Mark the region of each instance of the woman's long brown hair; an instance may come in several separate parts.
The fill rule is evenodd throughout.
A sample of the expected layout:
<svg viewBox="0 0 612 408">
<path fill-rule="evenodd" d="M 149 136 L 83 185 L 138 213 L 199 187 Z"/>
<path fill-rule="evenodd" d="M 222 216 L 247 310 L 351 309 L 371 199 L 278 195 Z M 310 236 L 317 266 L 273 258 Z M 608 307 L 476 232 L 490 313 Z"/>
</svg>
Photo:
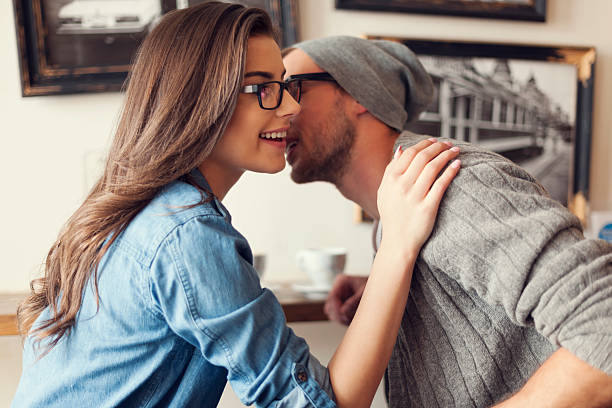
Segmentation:
<svg viewBox="0 0 612 408">
<path fill-rule="evenodd" d="M 19 306 L 17 314 L 20 334 L 35 336 L 37 342 L 48 337 L 48 352 L 74 327 L 87 281 L 94 279 L 95 295 L 99 308 L 98 266 L 104 253 L 140 210 L 147 205 L 163 186 L 187 174 L 205 160 L 221 137 L 234 111 L 242 80 L 248 40 L 251 35 L 275 35 L 269 18 L 263 10 L 224 3 L 212 2 L 166 14 L 143 42 L 129 76 L 124 106 L 103 173 L 81 206 L 68 220 L 47 255 L 44 276 L 31 282 L 31 294 Z M 33 325 L 40 313 L 50 305 L 50 318 Z"/>
</svg>

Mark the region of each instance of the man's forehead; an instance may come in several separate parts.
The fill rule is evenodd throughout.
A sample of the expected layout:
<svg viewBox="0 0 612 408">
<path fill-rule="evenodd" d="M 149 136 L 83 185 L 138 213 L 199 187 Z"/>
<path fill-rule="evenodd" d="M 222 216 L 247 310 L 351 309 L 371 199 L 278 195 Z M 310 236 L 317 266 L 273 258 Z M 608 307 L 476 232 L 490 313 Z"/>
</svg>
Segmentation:
<svg viewBox="0 0 612 408">
<path fill-rule="evenodd" d="M 313 59 L 300 49 L 296 48 L 284 56 L 283 60 L 286 70 L 286 76 L 308 73 L 325 72 L 314 61 Z"/>
</svg>

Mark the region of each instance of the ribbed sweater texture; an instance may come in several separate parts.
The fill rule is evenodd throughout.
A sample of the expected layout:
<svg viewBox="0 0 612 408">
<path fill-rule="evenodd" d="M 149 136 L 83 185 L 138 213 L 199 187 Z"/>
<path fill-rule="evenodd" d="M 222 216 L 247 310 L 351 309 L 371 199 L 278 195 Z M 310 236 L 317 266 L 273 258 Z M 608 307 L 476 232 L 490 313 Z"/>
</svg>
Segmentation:
<svg viewBox="0 0 612 408">
<path fill-rule="evenodd" d="M 544 188 L 524 170 L 503 157 L 470 144 L 453 141 L 461 150 L 462 168 L 447 191 L 441 204 L 436 224 L 416 263 L 409 297 L 396 344 L 385 377 L 385 389 L 390 407 L 488 407 L 518 391 L 542 363 L 559 347 L 564 347 L 584 361 L 612 376 L 612 245 L 600 240 L 585 239 L 578 219 L 563 206 L 549 197 Z M 397 142 L 405 148 L 427 137 L 403 131 Z"/>
</svg>

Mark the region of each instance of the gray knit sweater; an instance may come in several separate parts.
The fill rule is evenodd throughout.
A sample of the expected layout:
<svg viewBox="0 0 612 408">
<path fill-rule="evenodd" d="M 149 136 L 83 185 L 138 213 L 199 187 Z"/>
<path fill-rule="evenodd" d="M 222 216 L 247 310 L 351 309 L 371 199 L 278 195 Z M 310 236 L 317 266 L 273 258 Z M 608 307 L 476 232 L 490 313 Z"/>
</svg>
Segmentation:
<svg viewBox="0 0 612 408">
<path fill-rule="evenodd" d="M 612 246 L 600 240 L 584 240 L 579 220 L 564 207 L 548 197 L 543 187 L 518 166 L 500 156 L 469 144 L 454 141 L 461 149 L 462 168 L 448 190 L 441 204 L 436 226 L 417 260 L 408 301 L 397 341 L 386 374 L 386 392 L 390 407 L 487 407 L 518 391 L 534 372 L 560 345 L 586 362 L 612 375 Z M 426 137 L 403 132 L 397 142 L 409 146 Z"/>
</svg>

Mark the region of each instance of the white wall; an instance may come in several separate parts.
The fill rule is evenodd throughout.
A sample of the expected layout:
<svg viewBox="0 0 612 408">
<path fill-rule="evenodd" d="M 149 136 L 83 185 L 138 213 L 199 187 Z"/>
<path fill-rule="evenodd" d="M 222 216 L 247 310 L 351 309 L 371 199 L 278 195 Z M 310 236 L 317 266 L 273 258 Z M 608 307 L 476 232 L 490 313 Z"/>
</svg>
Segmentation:
<svg viewBox="0 0 612 408">
<path fill-rule="evenodd" d="M 11 1 L 1 1 L 0 7 L 0 115 L 3 124 L 0 140 L 0 172 L 3 192 L 0 207 L 0 292 L 27 290 L 28 281 L 38 271 L 46 253 L 62 224 L 83 199 L 86 187 L 84 171 L 86 154 L 106 148 L 121 101 L 121 95 L 117 93 L 21 98 L 12 5 Z M 612 152 L 612 140 L 608 133 L 612 126 L 612 30 L 608 20 L 612 15 L 612 0 L 549 0 L 547 23 L 535 23 L 450 17 L 334 10 L 334 0 L 300 0 L 301 39 L 338 34 L 373 34 L 419 38 L 549 44 L 554 45 L 591 45 L 597 48 L 595 107 L 593 118 L 593 143 L 591 173 L 591 208 L 597 210 L 612 209 L 612 161 L 607 158 Z M 352 205 L 341 198 L 331 186 L 318 183 L 305 186 L 293 185 L 286 171 L 275 176 L 247 174 L 227 197 L 226 204 L 233 214 L 235 224 L 251 242 L 254 250 L 268 253 L 267 278 L 300 277 L 293 263 L 296 249 L 309 246 L 342 245 L 350 250 L 347 270 L 353 273 L 367 273 L 370 257 L 369 228 L 352 223 Z M 319 324 L 304 335 L 311 338 L 320 336 L 335 344 L 340 336 L 326 337 L 330 324 Z M 16 377 L 21 369 L 2 355 L 2 366 L 11 368 L 2 375 Z M 18 350 L 14 337 L 10 346 L 0 345 L 3 350 Z M 0 389 L 0 406 L 11 398 Z"/>
</svg>

